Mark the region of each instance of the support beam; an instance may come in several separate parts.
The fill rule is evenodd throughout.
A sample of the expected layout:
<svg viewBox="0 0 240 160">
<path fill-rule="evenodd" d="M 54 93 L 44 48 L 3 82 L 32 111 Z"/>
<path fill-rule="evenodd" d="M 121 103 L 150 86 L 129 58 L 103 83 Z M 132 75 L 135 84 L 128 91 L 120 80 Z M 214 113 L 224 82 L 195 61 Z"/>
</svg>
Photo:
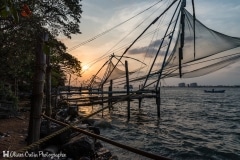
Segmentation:
<svg viewBox="0 0 240 160">
<path fill-rule="evenodd" d="M 160 117 L 160 106 L 161 102 L 160 95 L 160 87 L 158 87 L 158 89 L 156 91 L 156 99 L 157 109 L 157 113 L 159 119 Z"/>
<path fill-rule="evenodd" d="M 127 92 L 127 96 L 129 96 L 129 90 L 130 92 L 129 85 L 129 78 L 128 65 L 128 61 L 125 61 L 125 65 L 126 77 L 126 84 Z M 128 121 L 130 118 L 130 100 L 128 97 L 127 102 L 128 117 Z"/>
<path fill-rule="evenodd" d="M 110 80 L 110 83 L 108 97 L 108 101 L 109 111 L 109 113 L 112 105 L 112 92 L 113 80 Z"/>
</svg>

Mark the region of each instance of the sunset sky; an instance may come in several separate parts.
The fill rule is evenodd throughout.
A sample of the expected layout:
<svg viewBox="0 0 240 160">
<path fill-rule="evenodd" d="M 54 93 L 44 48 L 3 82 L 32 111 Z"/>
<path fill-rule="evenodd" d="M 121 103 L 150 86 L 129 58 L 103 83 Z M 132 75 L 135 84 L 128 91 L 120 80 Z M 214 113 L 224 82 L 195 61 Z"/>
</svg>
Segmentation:
<svg viewBox="0 0 240 160">
<path fill-rule="evenodd" d="M 80 27 L 82 34 L 72 36 L 72 39 L 60 38 L 63 43 L 68 47 L 69 53 L 78 58 L 86 70 L 78 81 L 82 81 L 87 79 L 98 71 L 98 70 L 112 53 L 111 50 L 119 56 L 124 50 L 115 51 L 117 50 L 116 44 L 118 43 L 119 47 L 130 44 L 146 26 L 151 22 L 150 18 L 143 23 L 147 23 L 138 29 L 140 30 L 128 36 L 121 44 L 120 40 L 126 35 L 152 12 L 153 12 L 154 8 L 162 6 L 162 11 L 171 1 L 165 0 L 154 7 L 146 13 L 141 14 L 127 23 L 96 39 L 84 45 L 80 44 L 103 32 L 128 19 L 157 2 L 156 0 L 82 0 L 82 8 L 83 12 Z M 195 2 L 196 16 L 201 22 L 210 28 L 233 37 L 240 37 L 240 0 L 196 0 Z M 201 85 L 240 85 L 240 64 L 238 61 L 237 63 L 227 67 L 209 75 L 204 76 L 193 79 L 181 79 L 177 78 L 171 79 L 165 79 L 163 85 L 176 85 L 180 82 L 190 83 L 195 82 Z M 106 57 L 97 62 L 89 68 L 86 66 L 103 55 Z M 187 8 L 191 13 L 192 11 L 190 0 L 187 0 Z M 132 57 L 139 59 L 144 57 L 140 54 L 136 54 Z M 135 61 L 134 65 L 141 66 L 141 64 Z M 130 65 L 130 69 L 135 69 L 131 62 Z M 80 47 L 72 48 L 78 45 Z M 154 14 L 159 16 L 159 13 Z"/>
</svg>

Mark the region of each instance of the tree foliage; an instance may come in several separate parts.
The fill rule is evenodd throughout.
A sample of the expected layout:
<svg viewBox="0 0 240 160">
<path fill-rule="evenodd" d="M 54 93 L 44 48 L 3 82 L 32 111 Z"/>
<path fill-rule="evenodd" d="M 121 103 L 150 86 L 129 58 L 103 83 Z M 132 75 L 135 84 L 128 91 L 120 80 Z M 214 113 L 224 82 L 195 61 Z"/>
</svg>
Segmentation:
<svg viewBox="0 0 240 160">
<path fill-rule="evenodd" d="M 48 54 L 50 54 L 51 59 L 52 71 L 56 79 L 62 82 L 55 82 L 55 84 L 63 84 L 65 77 L 64 72 L 80 75 L 81 67 L 81 62 L 67 52 L 64 44 L 57 40 L 57 36 L 66 36 L 70 38 L 72 34 L 76 34 L 80 33 L 79 25 L 82 11 L 81 10 L 81 5 L 79 0 L 51 0 L 47 1 L 43 0 L 35 1 L 36 0 L 18 1 L 4 0 L 0 2 L 0 68 L 1 80 L 4 81 L 12 80 L 17 77 L 21 81 L 30 81 L 33 73 L 34 59 L 35 47 L 37 43 L 36 37 L 36 33 L 41 32 L 46 32 L 50 35 L 48 41 L 44 45 L 44 51 Z M 26 3 L 32 13 L 25 17 L 21 16 L 22 11 L 24 11 L 23 7 Z M 57 79 L 56 76 L 60 76 Z"/>
<path fill-rule="evenodd" d="M 81 10 L 81 5 L 79 0 L 50 0 L 48 1 L 39 1 L 39 2 L 32 5 L 31 5 L 34 11 L 34 16 L 39 17 L 41 17 L 39 22 L 45 27 L 47 27 L 50 32 L 55 36 L 60 34 L 61 33 L 70 38 L 70 34 L 73 34 L 80 33 L 79 25 L 82 11 Z"/>
<path fill-rule="evenodd" d="M 1 57 L 7 62 L 7 66 L 1 66 L 1 69 L 9 69 L 9 71 L 13 71 L 13 77 L 17 77 L 23 69 L 25 64 L 31 64 L 32 54 L 35 59 L 33 81 L 31 104 L 31 109 L 28 134 L 28 143 L 30 144 L 40 139 L 40 128 L 41 118 L 40 118 L 42 110 L 43 100 L 44 81 L 46 68 L 46 58 L 45 54 L 50 55 L 47 57 L 51 57 L 51 61 L 55 70 L 56 79 L 62 76 L 63 70 L 61 69 L 68 69 L 73 73 L 77 72 L 78 74 L 81 69 L 80 62 L 75 58 L 67 53 L 66 52 L 66 48 L 61 42 L 57 41 L 56 36 L 63 35 L 71 38 L 70 34 L 76 34 L 80 33 L 79 25 L 82 11 L 81 10 L 80 0 L 48 0 L 50 1 L 42 0 L 4 0 L 0 2 L 0 31 L 2 36 L 0 44 Z M 19 59 L 20 62 L 16 64 L 12 61 Z M 23 60 L 23 55 L 27 55 L 27 58 Z M 17 13 L 16 15 L 22 15 L 19 18 L 13 13 Z M 27 59 L 30 60 L 22 64 Z M 49 86 L 47 93 L 50 92 Z M 50 38 L 46 38 L 48 34 Z M 6 59 L 4 56 L 5 53 Z M 50 99 L 48 95 L 48 99 Z M 49 105 L 48 109 L 50 109 Z"/>
</svg>

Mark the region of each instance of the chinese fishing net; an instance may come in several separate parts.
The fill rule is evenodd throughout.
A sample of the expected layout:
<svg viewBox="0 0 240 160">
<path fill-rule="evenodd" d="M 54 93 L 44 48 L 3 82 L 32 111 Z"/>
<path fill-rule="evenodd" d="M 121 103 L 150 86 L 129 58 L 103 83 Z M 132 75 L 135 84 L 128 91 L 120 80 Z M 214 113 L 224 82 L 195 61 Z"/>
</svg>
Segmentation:
<svg viewBox="0 0 240 160">
<path fill-rule="evenodd" d="M 194 19 L 192 15 L 188 11 L 184 9 L 185 18 L 184 19 L 184 29 L 181 33 L 181 29 L 179 31 L 176 44 L 166 63 L 162 77 L 174 77 L 179 76 L 179 67 L 181 71 L 181 77 L 188 78 L 196 77 L 205 75 L 212 72 L 216 71 L 239 60 L 240 58 L 240 38 L 228 36 L 213 30 L 207 27 L 195 18 L 195 43 L 194 40 Z M 183 43 L 182 52 L 182 57 L 179 50 L 181 43 Z M 181 35 L 184 35 L 182 40 Z M 179 59 L 179 54 L 181 58 Z"/>
</svg>

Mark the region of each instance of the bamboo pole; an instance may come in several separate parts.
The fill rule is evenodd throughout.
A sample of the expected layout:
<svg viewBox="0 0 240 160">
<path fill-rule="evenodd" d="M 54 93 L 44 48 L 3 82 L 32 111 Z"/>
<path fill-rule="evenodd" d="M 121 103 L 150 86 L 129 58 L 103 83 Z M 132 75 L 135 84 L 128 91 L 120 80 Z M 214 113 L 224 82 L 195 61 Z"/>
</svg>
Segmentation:
<svg viewBox="0 0 240 160">
<path fill-rule="evenodd" d="M 125 61 L 125 65 L 126 77 L 126 83 L 127 93 L 127 97 L 129 94 L 129 78 L 128 65 L 128 61 Z M 128 117 L 128 121 L 130 118 L 130 100 L 131 99 L 127 98 L 127 105 Z"/>
<path fill-rule="evenodd" d="M 161 104 L 160 99 L 160 87 L 158 87 L 158 89 L 156 91 L 156 99 L 157 109 L 157 113 L 159 119 L 160 117 L 160 102 Z"/>
<path fill-rule="evenodd" d="M 109 111 L 109 113 L 111 108 L 112 102 L 112 92 L 113 80 L 110 80 L 110 84 L 109 88 L 108 99 Z"/>
</svg>

